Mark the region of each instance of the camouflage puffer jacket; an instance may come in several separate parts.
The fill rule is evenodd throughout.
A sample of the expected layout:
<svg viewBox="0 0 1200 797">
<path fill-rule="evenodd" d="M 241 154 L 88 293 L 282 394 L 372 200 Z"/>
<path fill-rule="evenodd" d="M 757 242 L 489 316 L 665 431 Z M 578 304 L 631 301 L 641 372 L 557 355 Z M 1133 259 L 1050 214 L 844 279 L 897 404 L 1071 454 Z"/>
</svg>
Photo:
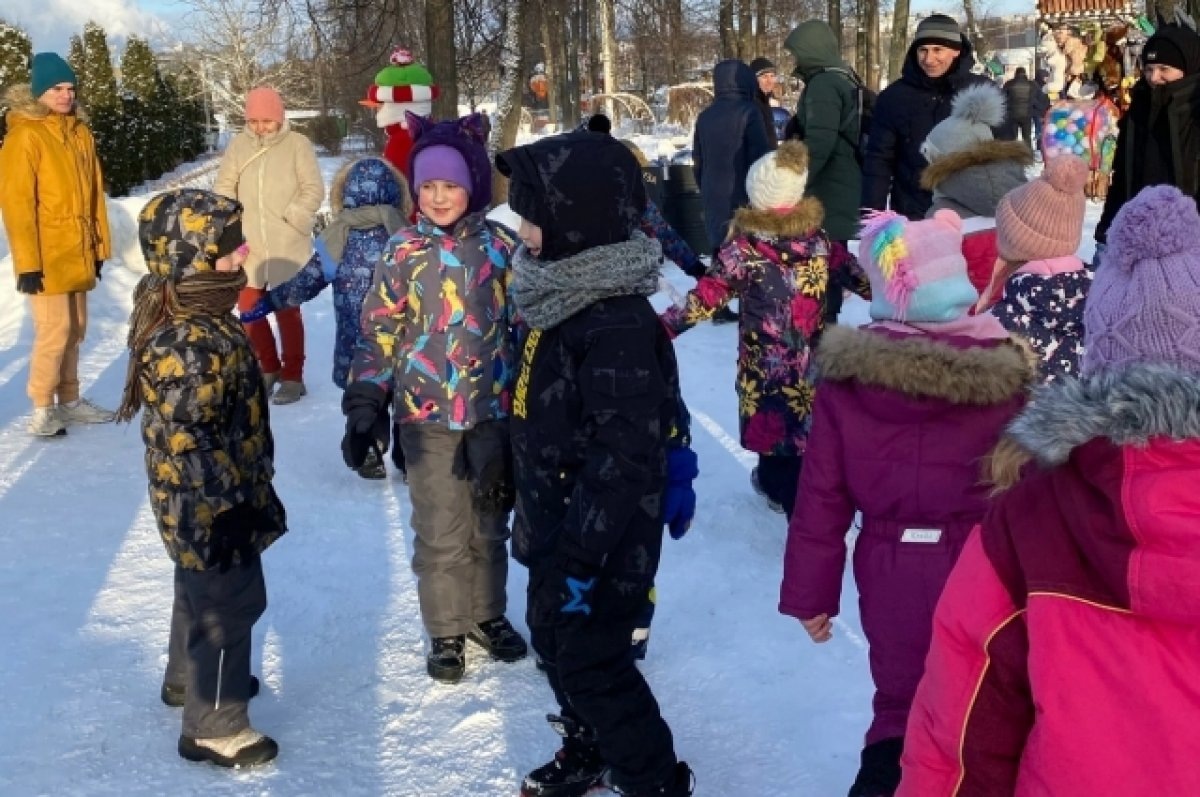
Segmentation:
<svg viewBox="0 0 1200 797">
<path fill-rule="evenodd" d="M 260 553 L 286 531 L 285 511 L 272 486 L 273 444 L 261 372 L 241 325 L 233 315 L 184 314 L 157 332 L 143 349 L 139 362 L 139 378 L 144 398 L 142 424 L 151 505 L 170 558 L 186 569 L 203 570 L 215 563 L 210 532 L 215 516 L 245 502 L 256 510 L 254 527 L 245 529 L 247 549 Z M 240 564 L 240 552 L 233 561 Z"/>
</svg>

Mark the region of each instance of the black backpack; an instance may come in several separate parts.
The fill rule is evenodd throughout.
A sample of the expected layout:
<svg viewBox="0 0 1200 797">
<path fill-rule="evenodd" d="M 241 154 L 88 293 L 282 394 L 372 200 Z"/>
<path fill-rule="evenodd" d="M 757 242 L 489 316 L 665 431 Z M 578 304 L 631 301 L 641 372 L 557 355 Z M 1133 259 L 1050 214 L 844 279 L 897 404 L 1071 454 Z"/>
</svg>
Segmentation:
<svg viewBox="0 0 1200 797">
<path fill-rule="evenodd" d="M 873 112 L 878 93 L 867 88 L 852 69 L 834 68 L 823 68 L 817 75 L 829 73 L 840 74 L 852 83 L 857 107 L 859 126 L 859 136 L 856 142 L 847 130 L 841 130 L 840 134 L 853 148 L 856 161 L 861 168 L 867 145 Z M 800 138 L 800 128 L 802 115 L 799 107 L 785 130 L 785 138 Z M 805 97 L 801 97 L 801 108 Z"/>
</svg>

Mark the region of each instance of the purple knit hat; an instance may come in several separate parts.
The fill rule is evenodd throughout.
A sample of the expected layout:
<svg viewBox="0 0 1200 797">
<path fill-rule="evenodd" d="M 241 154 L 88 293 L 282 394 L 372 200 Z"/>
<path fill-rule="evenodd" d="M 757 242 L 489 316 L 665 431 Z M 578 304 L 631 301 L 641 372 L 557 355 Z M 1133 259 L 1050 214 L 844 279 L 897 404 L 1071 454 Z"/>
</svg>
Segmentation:
<svg viewBox="0 0 1200 797">
<path fill-rule="evenodd" d="M 1139 363 L 1161 363 L 1200 374 L 1200 255 L 1195 246 L 1195 235 L 1200 226 L 1200 217 L 1194 200 L 1173 186 L 1161 185 L 1146 188 L 1125 204 L 1117 214 L 1108 233 L 1108 247 L 1094 278 L 1085 307 L 1085 351 L 1081 371 L 1086 376 Z"/>
<path fill-rule="evenodd" d="M 471 194 L 467 212 L 472 213 L 485 210 L 490 206 L 492 198 L 492 165 L 486 149 L 481 115 L 473 114 L 459 119 L 436 122 L 407 112 L 406 121 L 414 142 L 409 161 L 409 173 L 415 176 L 410 186 L 414 199 L 418 198 L 420 181 L 414 166 L 425 150 L 436 147 L 448 147 L 457 151 L 466 167 L 466 174 L 470 177 L 463 186 Z M 435 159 L 445 166 L 447 160 Z M 440 175 L 434 175 L 431 179 L 438 179 Z"/>
<path fill-rule="evenodd" d="M 462 154 L 455 148 L 445 145 L 434 145 L 422 149 L 413 159 L 413 182 L 418 192 L 421 185 L 431 180 L 445 180 L 463 188 L 470 194 L 474 187 L 470 170 Z"/>
</svg>

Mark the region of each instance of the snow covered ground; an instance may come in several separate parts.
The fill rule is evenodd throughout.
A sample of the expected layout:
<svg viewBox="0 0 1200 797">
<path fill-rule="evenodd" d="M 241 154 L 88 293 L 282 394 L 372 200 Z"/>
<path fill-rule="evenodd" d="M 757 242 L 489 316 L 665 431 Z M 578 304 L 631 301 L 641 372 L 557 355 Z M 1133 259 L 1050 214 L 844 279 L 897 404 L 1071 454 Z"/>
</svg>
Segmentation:
<svg viewBox="0 0 1200 797">
<path fill-rule="evenodd" d="M 8 651 L 0 663 L 0 795 L 405 795 L 467 797 L 516 794 L 522 774 L 547 760 L 559 741 L 543 720 L 554 707 L 549 690 L 531 658 L 515 664 L 493 663 L 471 649 L 466 680 L 456 686 L 435 685 L 423 672 L 424 643 L 411 567 L 408 489 L 398 481 L 366 482 L 344 467 L 338 448 L 343 426 L 338 392 L 329 379 L 333 334 L 332 302 L 323 296 L 306 306 L 309 396 L 298 404 L 272 409 L 278 491 L 288 509 L 290 532 L 265 555 L 270 606 L 257 627 L 255 665 L 265 687 L 250 710 L 256 726 L 279 740 L 282 754 L 272 766 L 239 773 L 186 762 L 174 752 L 181 718 L 158 701 L 168 627 L 172 573 L 147 502 L 138 426 L 73 427 L 65 440 L 34 440 L 26 434 L 25 378 L 32 334 L 27 308 L 7 275 L 0 279 L 0 631 Z M 851 581 L 832 643 L 811 645 L 797 622 L 776 613 L 786 522 L 751 491 L 748 475 L 754 459 L 739 448 L 733 385 L 736 327 L 703 325 L 676 341 L 701 467 L 696 521 L 682 542 L 666 541 L 659 581 L 659 608 L 644 670 L 675 733 L 678 754 L 693 765 L 701 796 L 827 797 L 844 793 L 854 775 L 872 693 Z M 136 215 L 146 196 L 111 203 L 117 251 L 90 303 L 90 325 L 80 368 L 87 396 L 111 408 L 118 403 L 126 368 L 125 337 L 132 290 L 143 270 L 136 243 Z M 510 617 L 523 630 L 525 570 L 514 563 L 509 577 Z M 848 302 L 846 321 L 864 320 L 864 304 Z M 692 281 L 670 265 L 666 276 L 681 289 Z M 0 236 L 0 275 L 11 273 L 6 244 Z M 338 162 L 327 158 L 322 167 L 330 177 Z"/>
</svg>

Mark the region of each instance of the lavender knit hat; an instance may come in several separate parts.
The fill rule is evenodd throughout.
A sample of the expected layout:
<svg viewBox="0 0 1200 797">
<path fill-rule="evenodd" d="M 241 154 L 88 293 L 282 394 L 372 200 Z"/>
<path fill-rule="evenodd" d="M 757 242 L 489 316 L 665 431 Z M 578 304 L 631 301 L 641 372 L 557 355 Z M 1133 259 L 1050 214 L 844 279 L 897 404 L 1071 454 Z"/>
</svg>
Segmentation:
<svg viewBox="0 0 1200 797">
<path fill-rule="evenodd" d="M 1149 186 L 1124 205 L 1117 214 L 1108 233 L 1108 247 L 1093 282 L 1085 307 L 1085 352 L 1081 368 L 1083 377 L 1140 363 L 1159 363 L 1200 374 L 1200 253 L 1195 246 L 1196 231 L 1200 229 L 1200 217 L 1194 200 L 1171 185 Z"/>
</svg>

